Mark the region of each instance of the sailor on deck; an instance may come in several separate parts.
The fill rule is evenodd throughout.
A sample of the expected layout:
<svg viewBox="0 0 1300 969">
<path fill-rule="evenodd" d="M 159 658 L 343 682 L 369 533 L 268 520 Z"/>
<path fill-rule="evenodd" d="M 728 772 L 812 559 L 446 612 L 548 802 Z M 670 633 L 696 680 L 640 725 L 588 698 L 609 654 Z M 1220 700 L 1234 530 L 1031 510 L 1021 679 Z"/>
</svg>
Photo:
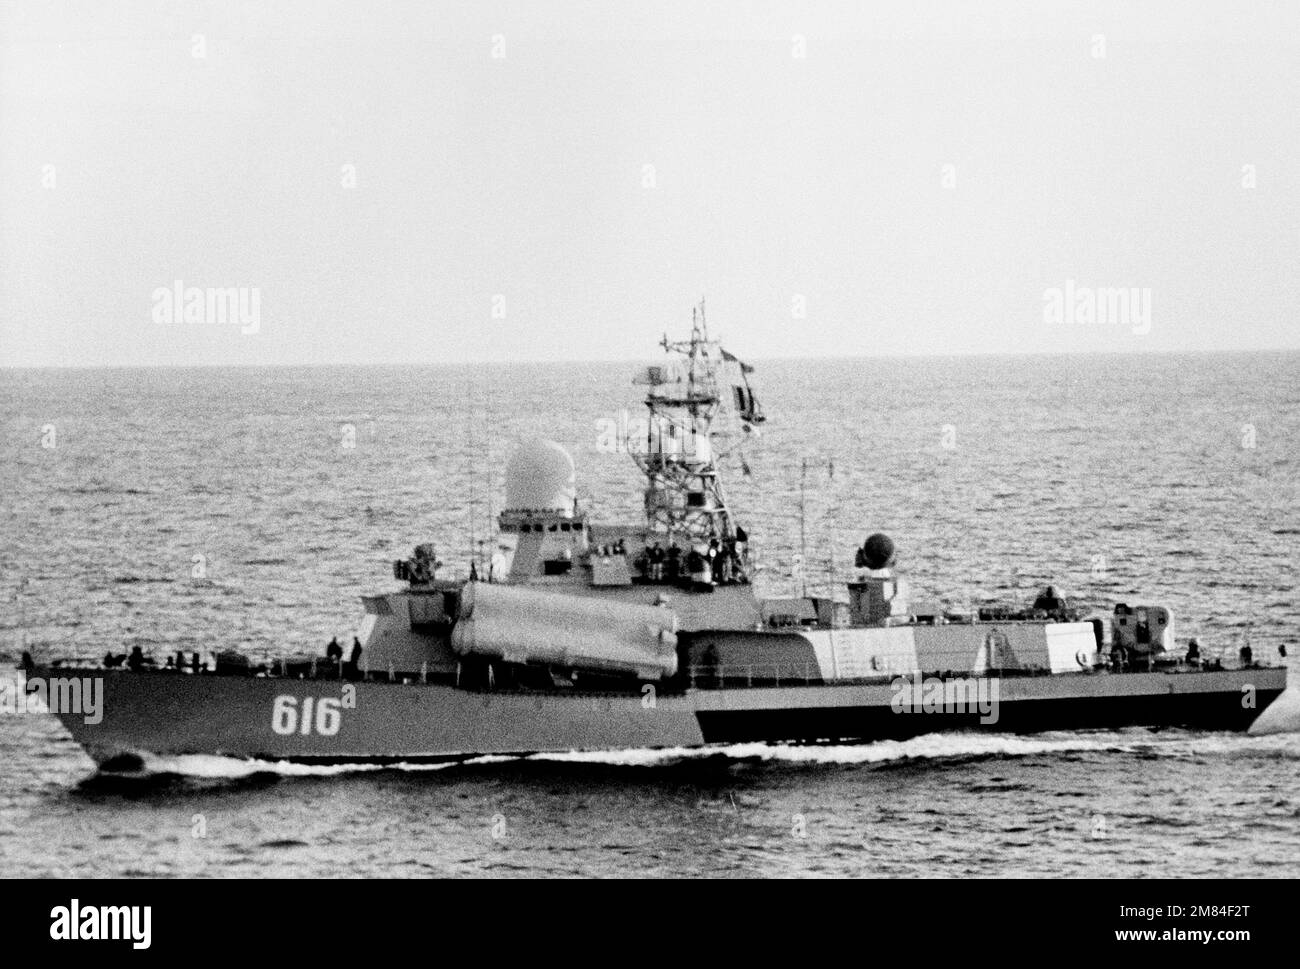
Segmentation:
<svg viewBox="0 0 1300 969">
<path fill-rule="evenodd" d="M 712 590 L 713 586 L 711 566 L 709 560 L 706 556 L 703 546 L 692 547 L 688 554 L 686 562 L 687 570 L 692 586 L 697 591 Z"/>
<path fill-rule="evenodd" d="M 674 582 L 679 578 L 681 567 L 681 549 L 674 543 L 668 549 L 666 555 L 666 564 L 665 577 L 667 581 Z"/>
<path fill-rule="evenodd" d="M 1047 612 L 1050 616 L 1064 611 L 1067 607 L 1066 601 L 1057 595 L 1053 586 L 1048 585 L 1033 603 L 1033 610 Z"/>
<path fill-rule="evenodd" d="M 354 637 L 354 642 L 349 660 L 344 667 L 344 675 L 350 679 L 355 679 L 359 674 L 359 665 L 363 650 L 358 638 Z"/>
<path fill-rule="evenodd" d="M 651 582 L 662 582 L 664 575 L 664 565 L 665 553 L 659 542 L 655 541 L 647 551 L 648 577 Z"/>
</svg>

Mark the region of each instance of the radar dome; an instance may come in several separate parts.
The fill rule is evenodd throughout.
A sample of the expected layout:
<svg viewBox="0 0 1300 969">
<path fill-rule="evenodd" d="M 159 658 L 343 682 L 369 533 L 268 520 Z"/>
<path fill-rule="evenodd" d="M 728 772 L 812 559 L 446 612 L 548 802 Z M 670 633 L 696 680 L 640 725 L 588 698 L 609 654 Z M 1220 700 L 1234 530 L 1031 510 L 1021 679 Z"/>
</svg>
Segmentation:
<svg viewBox="0 0 1300 969">
<path fill-rule="evenodd" d="M 538 439 L 521 443 L 507 464 L 505 476 L 506 484 L 506 511 L 550 512 L 572 515 L 576 495 L 576 478 L 574 461 L 565 449 L 553 441 Z"/>
<path fill-rule="evenodd" d="M 861 561 L 863 566 L 870 569 L 881 569 L 891 566 L 894 560 L 895 550 L 894 544 L 888 536 L 882 533 L 875 533 L 868 537 L 861 551 Z"/>
</svg>

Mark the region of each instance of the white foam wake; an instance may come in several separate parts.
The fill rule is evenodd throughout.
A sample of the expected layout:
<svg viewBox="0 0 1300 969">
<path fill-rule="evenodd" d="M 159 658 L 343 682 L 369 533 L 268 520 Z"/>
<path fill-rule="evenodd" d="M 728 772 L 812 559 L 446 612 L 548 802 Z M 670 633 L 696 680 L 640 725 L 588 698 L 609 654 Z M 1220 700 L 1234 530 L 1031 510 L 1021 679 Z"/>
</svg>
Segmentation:
<svg viewBox="0 0 1300 969">
<path fill-rule="evenodd" d="M 930 734 L 903 741 L 884 741 L 855 745 L 788 745 L 757 742 L 706 747 L 559 752 L 515 756 L 485 755 L 454 762 L 373 764 L 365 763 L 318 765 L 233 758 L 212 755 L 144 756 L 143 775 L 178 775 L 196 779 L 237 780 L 263 774 L 291 777 L 327 777 L 379 771 L 434 772 L 456 767 L 531 762 L 649 768 L 710 759 L 796 765 L 845 766 L 985 757 L 1015 757 L 1086 752 L 1142 753 L 1148 756 L 1183 758 L 1211 755 L 1261 754 L 1300 758 L 1300 740 L 1287 733 L 1262 738 L 1230 733 L 1152 732 L 1137 730 L 1081 733 L 1058 732 L 1024 736 L 1001 734 L 959 733 Z"/>
<path fill-rule="evenodd" d="M 777 763 L 846 766 L 920 760 L 965 759 L 975 757 L 1022 757 L 1057 753 L 1114 752 L 1185 758 L 1212 754 L 1263 753 L 1300 757 L 1300 745 L 1294 737 L 1256 738 L 1230 733 L 1190 733 L 1183 731 L 1152 732 L 1137 728 L 1126 731 L 1100 731 L 1084 733 L 1053 732 L 1026 736 L 1003 734 L 959 733 L 930 734 L 903 741 L 879 741 L 867 744 L 785 745 L 758 742 L 698 748 L 645 749 L 533 754 L 527 760 L 566 763 L 586 763 L 616 766 L 649 767 L 710 758 Z"/>
<path fill-rule="evenodd" d="M 355 773 L 372 772 L 395 769 L 414 771 L 434 771 L 453 766 L 451 762 L 424 764 L 394 764 L 390 765 L 370 763 L 307 764 L 285 761 L 269 761 L 228 757 L 217 755 L 162 755 L 146 754 L 142 756 L 143 766 L 137 773 L 143 776 L 160 775 L 177 775 L 190 778 L 209 780 L 237 780 L 267 774 L 289 777 L 329 777 Z M 467 763 L 493 763 L 493 758 L 478 758 Z"/>
<path fill-rule="evenodd" d="M 919 759 L 938 759 L 978 756 L 1024 756 L 1055 752 L 1121 750 L 1145 743 L 1144 739 L 1112 734 L 1080 735 L 1039 735 L 1032 737 L 1009 735 L 957 734 L 927 735 L 903 741 L 881 741 L 857 745 L 790 745 L 759 742 L 694 748 L 546 753 L 531 755 L 529 760 L 628 766 L 654 766 L 691 760 L 718 758 L 739 761 L 756 761 L 798 764 L 855 765 Z"/>
<path fill-rule="evenodd" d="M 330 776 L 352 771 L 371 768 L 371 765 L 313 765 L 284 762 L 269 762 L 212 755 L 164 755 L 144 754 L 141 775 L 179 775 L 196 779 L 237 780 L 265 773 L 272 773 L 287 776 Z"/>
</svg>

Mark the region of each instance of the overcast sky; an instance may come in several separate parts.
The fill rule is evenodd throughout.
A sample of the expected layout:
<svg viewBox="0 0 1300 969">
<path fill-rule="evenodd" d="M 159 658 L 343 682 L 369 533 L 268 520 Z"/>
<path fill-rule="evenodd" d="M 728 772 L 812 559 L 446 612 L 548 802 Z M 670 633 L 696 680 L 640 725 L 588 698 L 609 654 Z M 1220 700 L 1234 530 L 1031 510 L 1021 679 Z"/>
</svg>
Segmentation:
<svg viewBox="0 0 1300 969">
<path fill-rule="evenodd" d="M 146 2 L 4 3 L 0 45 L 0 363 L 8 365 L 324 363 L 645 357 L 664 330 L 688 328 L 691 303 L 707 296 L 710 321 L 743 356 L 1300 348 L 1300 3 L 785 2 Z M 241 286 L 258 297 L 258 327 L 158 321 L 158 289 Z M 1048 321 L 1046 293 L 1071 287 L 1149 290 L 1150 321 Z"/>
</svg>

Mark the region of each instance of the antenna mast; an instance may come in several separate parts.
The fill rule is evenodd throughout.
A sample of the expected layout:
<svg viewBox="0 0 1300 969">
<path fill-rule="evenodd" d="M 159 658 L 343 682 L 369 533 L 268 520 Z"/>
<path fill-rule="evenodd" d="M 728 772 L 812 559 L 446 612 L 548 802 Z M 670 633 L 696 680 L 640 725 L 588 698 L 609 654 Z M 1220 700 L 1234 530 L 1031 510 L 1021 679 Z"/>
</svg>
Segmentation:
<svg viewBox="0 0 1300 969">
<path fill-rule="evenodd" d="M 801 595 L 807 597 L 807 556 L 806 533 L 806 480 L 808 465 L 807 458 L 803 458 L 801 466 L 800 491 L 800 551 L 799 574 L 801 585 Z"/>
<path fill-rule="evenodd" d="M 726 365 L 744 366 L 709 337 L 703 302 L 693 310 L 691 337 L 685 341 L 670 341 L 665 334 L 661 344 L 669 358 L 663 365 L 649 367 L 636 382 L 649 385 L 645 401 L 649 419 L 644 451 L 631 453 L 647 480 L 644 503 L 650 528 L 667 534 L 670 539 L 729 541 L 737 536 L 718 471 L 716 442 L 727 435 L 714 426 L 724 400 L 725 381 L 719 380 Z M 748 413 L 742 417 L 746 424 L 760 422 L 761 414 Z"/>
</svg>

